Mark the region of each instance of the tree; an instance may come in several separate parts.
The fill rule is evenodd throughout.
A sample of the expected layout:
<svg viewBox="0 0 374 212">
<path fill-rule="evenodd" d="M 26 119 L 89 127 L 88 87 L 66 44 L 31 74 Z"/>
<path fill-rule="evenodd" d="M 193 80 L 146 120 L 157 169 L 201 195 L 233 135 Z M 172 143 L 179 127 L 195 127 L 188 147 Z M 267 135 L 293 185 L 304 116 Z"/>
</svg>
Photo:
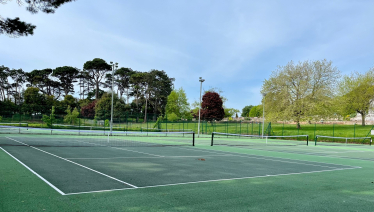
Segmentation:
<svg viewBox="0 0 374 212">
<path fill-rule="evenodd" d="M 51 75 L 53 71 L 53 70 L 49 68 L 45 69 L 39 70 L 34 70 L 25 74 L 26 76 L 26 80 L 30 83 L 25 86 L 30 87 L 37 87 L 43 94 L 53 96 L 54 96 L 57 100 L 61 94 L 61 84 L 59 81 L 51 79 Z"/>
<path fill-rule="evenodd" d="M 259 106 L 253 106 L 248 114 L 249 117 L 261 117 L 263 113 L 263 106 L 261 105 L 257 105 Z"/>
<path fill-rule="evenodd" d="M 87 61 L 84 65 L 84 72 L 81 74 L 90 81 L 88 82 L 95 87 L 95 98 L 99 100 L 99 93 L 100 85 L 105 84 L 101 82 L 108 72 L 111 71 L 111 66 L 105 62 L 105 60 L 98 58 L 96 58 L 91 61 Z"/>
<path fill-rule="evenodd" d="M 134 74 L 134 71 L 130 68 L 125 68 L 124 67 L 117 69 L 114 73 L 114 84 L 117 86 L 119 94 L 119 98 L 120 96 L 121 98 L 126 91 L 126 103 L 128 104 L 129 97 L 130 79 L 132 74 Z M 111 84 L 111 80 L 112 74 L 107 74 L 106 76 L 107 80 L 106 84 Z"/>
<path fill-rule="evenodd" d="M 16 37 L 32 35 L 36 26 L 22 21 L 18 18 L 11 19 L 9 18 L 5 19 L 0 16 L 0 34 L 6 34 L 12 37 Z M 26 9 L 34 15 L 40 11 L 47 13 L 54 13 L 56 9 L 65 3 L 73 1 L 74 0 L 24 0 L 27 5 Z M 0 4 L 4 4 L 9 0 L 0 0 Z M 22 0 L 17 0 L 17 2 L 20 6 L 23 4 Z"/>
<path fill-rule="evenodd" d="M 45 124 L 46 123 L 49 128 L 52 128 L 53 124 L 55 120 L 55 107 L 53 106 L 51 110 L 51 114 L 49 116 L 45 115 L 43 115 L 42 120 Z"/>
<path fill-rule="evenodd" d="M 344 76 L 342 80 L 339 84 L 339 90 L 338 88 L 339 96 L 337 106 L 338 104 L 343 115 L 348 115 L 354 113 L 359 113 L 362 118 L 362 126 L 365 126 L 365 118 L 368 113 L 370 108 L 373 107 L 374 99 L 374 68 L 371 68 L 369 71 L 363 74 L 357 72 L 352 74 L 349 76 Z"/>
<path fill-rule="evenodd" d="M 69 94 L 70 93 L 74 93 L 74 88 L 73 83 L 78 81 L 76 81 L 76 80 L 80 74 L 79 69 L 72 67 L 68 66 L 64 66 L 62 67 L 57 67 L 57 68 L 53 70 L 52 75 L 53 76 L 58 78 L 61 83 L 61 86 L 64 92 L 65 96 Z"/>
<path fill-rule="evenodd" d="M 132 90 L 130 94 L 131 96 L 135 97 L 136 105 L 137 109 L 136 107 L 137 112 L 141 112 L 139 110 L 139 100 L 144 93 L 146 89 L 147 81 L 146 76 L 147 78 L 147 73 L 145 72 L 140 72 L 134 71 L 130 78 L 130 83 L 132 87 Z"/>
<path fill-rule="evenodd" d="M 10 89 L 10 85 L 8 79 L 8 78 L 10 74 L 10 70 L 9 68 L 4 66 L 0 66 L 0 96 L 1 96 L 0 100 L 6 101 L 8 94 L 8 90 Z"/>
<path fill-rule="evenodd" d="M 97 101 L 94 101 L 85 106 L 81 108 L 81 113 L 83 117 L 90 118 L 94 118 L 95 116 L 95 108 Z"/>
<path fill-rule="evenodd" d="M 69 105 L 66 111 L 67 115 L 65 115 L 64 120 L 64 122 L 66 122 L 70 124 L 73 124 L 74 125 L 79 115 L 79 113 L 77 109 L 78 108 L 74 108 L 73 112 L 70 107 Z"/>
<path fill-rule="evenodd" d="M 320 61 L 308 61 L 300 62 L 296 65 L 291 61 L 285 66 L 281 66 L 275 71 L 273 71 L 269 79 L 265 80 L 261 92 L 266 94 L 265 99 L 264 97 L 266 116 L 272 120 L 292 120 L 296 122 L 296 125 L 299 129 L 301 120 L 319 119 L 322 117 L 330 117 L 335 113 L 332 109 L 332 101 L 334 97 L 334 92 L 340 73 L 336 68 L 332 66 L 332 62 L 325 60 Z"/>
<path fill-rule="evenodd" d="M 38 88 L 32 87 L 28 87 L 25 91 L 23 95 L 24 97 L 24 102 L 22 105 L 22 109 L 25 113 L 32 114 L 42 113 L 43 111 L 43 105 L 45 105 L 45 96 L 40 93 Z"/>
<path fill-rule="evenodd" d="M 167 105 L 166 103 L 165 113 L 167 114 L 168 118 L 168 120 L 173 112 L 178 118 L 189 118 L 190 116 L 190 110 L 188 101 L 186 95 L 185 91 L 181 87 L 180 89 L 174 90 L 171 92 L 167 99 Z"/>
<path fill-rule="evenodd" d="M 225 115 L 225 114 L 223 106 L 223 102 L 219 94 L 215 92 L 208 92 L 203 95 L 202 99 L 202 103 L 201 116 L 203 120 L 211 121 L 215 120 L 219 121 L 223 119 Z"/>
<path fill-rule="evenodd" d="M 111 115 L 111 102 L 112 94 L 110 93 L 105 93 L 100 100 L 97 101 L 95 108 L 95 116 L 100 119 L 110 119 Z M 125 104 L 123 100 L 118 98 L 115 94 L 113 100 L 113 106 L 114 110 L 113 113 L 113 117 L 119 117 L 123 115 L 124 115 L 125 109 L 126 108 Z"/>
<path fill-rule="evenodd" d="M 225 118 L 232 117 L 236 114 L 236 116 L 238 112 L 240 112 L 239 110 L 232 108 L 224 108 L 225 116 L 224 116 Z"/>
<path fill-rule="evenodd" d="M 252 105 L 248 105 L 250 106 L 245 106 L 242 110 L 241 116 L 244 117 L 249 117 L 249 114 L 250 110 L 255 106 Z"/>
<path fill-rule="evenodd" d="M 21 92 L 22 85 L 25 83 L 26 79 L 25 72 L 21 69 L 12 69 L 11 71 L 10 69 L 9 75 L 13 81 L 13 82 L 11 85 L 12 89 L 13 89 L 12 93 L 14 97 L 14 103 L 17 104 L 17 100 L 20 100 L 21 98 L 20 92 Z"/>
<path fill-rule="evenodd" d="M 163 71 L 152 69 L 152 70 L 148 72 L 148 97 L 149 101 L 153 108 L 153 112 L 155 115 L 154 119 L 155 117 L 156 119 L 156 114 L 164 114 L 166 105 L 167 103 L 167 98 L 170 94 L 173 89 L 173 82 L 176 80 L 173 78 L 171 78 Z"/>
</svg>

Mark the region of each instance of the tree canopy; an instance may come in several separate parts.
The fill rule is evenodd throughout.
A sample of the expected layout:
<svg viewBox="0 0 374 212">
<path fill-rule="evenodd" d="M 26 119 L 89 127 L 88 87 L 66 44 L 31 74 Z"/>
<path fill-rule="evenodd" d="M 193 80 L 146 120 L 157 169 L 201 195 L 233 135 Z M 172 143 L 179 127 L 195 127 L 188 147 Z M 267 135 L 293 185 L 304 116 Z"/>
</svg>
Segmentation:
<svg viewBox="0 0 374 212">
<path fill-rule="evenodd" d="M 337 101 L 338 107 L 343 115 L 348 115 L 353 113 L 357 113 L 361 114 L 362 120 L 362 125 L 365 126 L 365 117 L 368 113 L 370 108 L 373 108 L 374 96 L 374 68 L 371 68 L 370 70 L 363 74 L 356 72 L 349 76 L 344 76 L 340 82 L 338 87 L 339 97 Z"/>
<path fill-rule="evenodd" d="M 33 35 L 36 26 L 26 22 L 22 21 L 17 17 L 13 19 L 9 18 L 2 18 L 0 15 L 0 34 L 6 34 L 12 37 L 17 37 L 24 36 Z M 57 8 L 66 3 L 74 1 L 75 0 L 24 0 L 25 3 L 21 0 L 17 0 L 17 2 L 20 6 L 24 4 L 26 3 L 26 9 L 33 14 L 35 14 L 41 11 L 45 13 L 54 13 Z M 0 4 L 5 4 L 9 0 L 0 0 Z"/>
<path fill-rule="evenodd" d="M 223 102 L 219 94 L 215 92 L 207 92 L 203 95 L 202 99 L 202 103 L 201 116 L 203 120 L 211 121 L 215 120 L 219 121 L 223 119 L 225 115 L 224 109 L 223 106 Z"/>
<path fill-rule="evenodd" d="M 185 91 L 181 88 L 176 90 L 171 91 L 171 92 L 167 99 L 167 102 L 165 112 L 168 117 L 169 121 L 172 113 L 173 114 L 174 113 L 176 117 L 181 118 L 189 119 L 193 117 L 191 117 L 190 109 L 187 97 Z"/>
<path fill-rule="evenodd" d="M 250 117 L 249 114 L 250 110 L 255 106 L 252 105 L 248 105 L 250 106 L 245 106 L 242 110 L 241 116 L 244 117 Z"/>
<path fill-rule="evenodd" d="M 309 120 L 324 117 L 332 116 L 334 112 L 331 110 L 331 106 L 334 96 L 334 89 L 340 76 L 339 70 L 333 66 L 331 61 L 323 60 L 319 60 L 315 61 L 306 61 L 295 64 L 291 61 L 286 66 L 280 66 L 277 70 L 273 71 L 269 79 L 265 80 L 261 92 L 266 94 L 265 99 L 264 97 L 266 116 L 272 120 L 293 120 L 297 123 L 297 127 L 299 127 L 302 120 Z"/>
</svg>

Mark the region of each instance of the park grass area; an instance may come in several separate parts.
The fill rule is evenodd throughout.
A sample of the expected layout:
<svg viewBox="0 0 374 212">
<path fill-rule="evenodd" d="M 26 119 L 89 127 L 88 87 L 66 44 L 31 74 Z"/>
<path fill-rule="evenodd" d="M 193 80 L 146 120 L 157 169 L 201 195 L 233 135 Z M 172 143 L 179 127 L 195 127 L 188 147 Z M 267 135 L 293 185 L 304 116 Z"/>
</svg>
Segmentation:
<svg viewBox="0 0 374 212">
<path fill-rule="evenodd" d="M 198 138 L 195 147 L 150 147 L 119 149 L 103 147 L 98 148 L 56 147 L 40 147 L 36 149 L 26 146 L 3 146 L 0 150 L 0 211 L 374 211 L 374 167 L 374 147 L 365 145 L 359 146 L 250 146 L 243 147 L 217 146 L 209 146 L 210 138 Z M 139 188 L 134 188 L 62 159 L 69 160 L 110 176 L 131 183 Z M 44 181 L 24 166 L 20 162 L 26 165 L 46 180 L 61 190 L 64 194 L 58 192 Z M 26 142 L 28 138 L 9 135 L 2 135 L 0 139 L 5 140 L 9 137 Z"/>
<path fill-rule="evenodd" d="M 266 122 L 264 129 L 265 135 L 273 136 L 302 135 L 308 135 L 310 140 L 314 140 L 316 135 L 339 137 L 370 137 L 370 131 L 374 129 L 374 125 L 365 125 L 367 126 L 355 125 L 327 124 L 314 123 L 310 124 L 302 124 L 299 130 L 297 129 L 295 124 L 271 123 Z M 198 132 L 198 122 L 194 121 L 164 122 L 157 124 L 151 121 L 145 122 L 114 122 L 113 126 L 113 130 L 120 131 L 156 131 L 160 130 L 173 132 L 174 131 L 191 131 Z M 207 135 L 211 135 L 212 132 L 253 135 L 262 135 L 262 122 L 235 122 L 231 121 L 225 122 L 213 122 L 213 123 L 202 121 L 200 128 L 200 133 Z M 94 125 L 88 120 L 82 119 L 81 123 L 76 123 L 72 125 L 61 123 L 53 124 L 53 128 L 57 129 L 108 130 L 109 126 L 98 125 Z M 28 122 L 28 127 L 47 128 L 47 124 L 40 122 Z M 362 140 L 353 140 L 350 142 L 362 142 Z M 367 143 L 369 141 L 366 140 L 363 142 Z M 25 126 L 23 124 L 19 126 Z"/>
</svg>

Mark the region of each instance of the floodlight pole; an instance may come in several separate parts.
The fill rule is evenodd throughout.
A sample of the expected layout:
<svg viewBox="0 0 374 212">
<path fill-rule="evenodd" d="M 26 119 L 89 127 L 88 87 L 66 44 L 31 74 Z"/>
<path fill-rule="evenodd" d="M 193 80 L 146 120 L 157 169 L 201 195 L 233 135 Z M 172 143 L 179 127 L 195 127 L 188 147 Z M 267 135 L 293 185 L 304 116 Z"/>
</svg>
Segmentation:
<svg viewBox="0 0 374 212">
<path fill-rule="evenodd" d="M 264 119 L 265 115 L 265 111 L 264 107 L 265 103 L 265 97 L 267 93 L 263 92 L 262 91 L 263 99 L 263 117 L 262 132 L 262 139 L 264 136 L 264 123 L 265 117 Z"/>
<path fill-rule="evenodd" d="M 200 113 L 201 107 L 201 98 L 202 84 L 202 83 L 206 80 L 202 79 L 202 77 L 199 77 L 199 82 L 201 83 L 200 88 L 200 96 L 199 103 L 200 101 L 199 108 L 199 113 L 198 128 L 198 136 L 199 138 L 200 130 L 200 121 L 201 111 Z"/>
<path fill-rule="evenodd" d="M 113 107 L 114 91 L 114 72 L 115 68 L 118 68 L 118 63 L 115 63 L 115 64 L 112 62 L 110 62 L 110 64 L 112 67 L 112 85 L 111 89 L 112 93 L 111 104 L 111 115 L 110 130 L 110 135 L 112 135 L 113 121 Z"/>
</svg>

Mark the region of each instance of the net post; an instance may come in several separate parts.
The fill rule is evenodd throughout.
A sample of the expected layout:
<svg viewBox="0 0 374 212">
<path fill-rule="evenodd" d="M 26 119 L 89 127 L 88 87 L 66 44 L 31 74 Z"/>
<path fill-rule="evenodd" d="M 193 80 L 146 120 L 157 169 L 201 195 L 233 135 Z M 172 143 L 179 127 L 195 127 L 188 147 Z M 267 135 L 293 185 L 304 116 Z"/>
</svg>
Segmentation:
<svg viewBox="0 0 374 212">
<path fill-rule="evenodd" d="M 318 137 L 316 134 L 315 139 L 315 147 L 317 145 L 317 141 Z"/>
<path fill-rule="evenodd" d="M 211 142 L 211 146 L 213 146 L 214 132 L 212 132 Z"/>
<path fill-rule="evenodd" d="M 195 132 L 191 133 L 193 134 L 193 137 L 192 146 L 195 146 Z"/>
<path fill-rule="evenodd" d="M 309 139 L 309 135 L 307 135 L 307 147 L 308 145 Z"/>
<path fill-rule="evenodd" d="M 372 137 L 370 140 L 370 147 L 372 144 Z"/>
</svg>

